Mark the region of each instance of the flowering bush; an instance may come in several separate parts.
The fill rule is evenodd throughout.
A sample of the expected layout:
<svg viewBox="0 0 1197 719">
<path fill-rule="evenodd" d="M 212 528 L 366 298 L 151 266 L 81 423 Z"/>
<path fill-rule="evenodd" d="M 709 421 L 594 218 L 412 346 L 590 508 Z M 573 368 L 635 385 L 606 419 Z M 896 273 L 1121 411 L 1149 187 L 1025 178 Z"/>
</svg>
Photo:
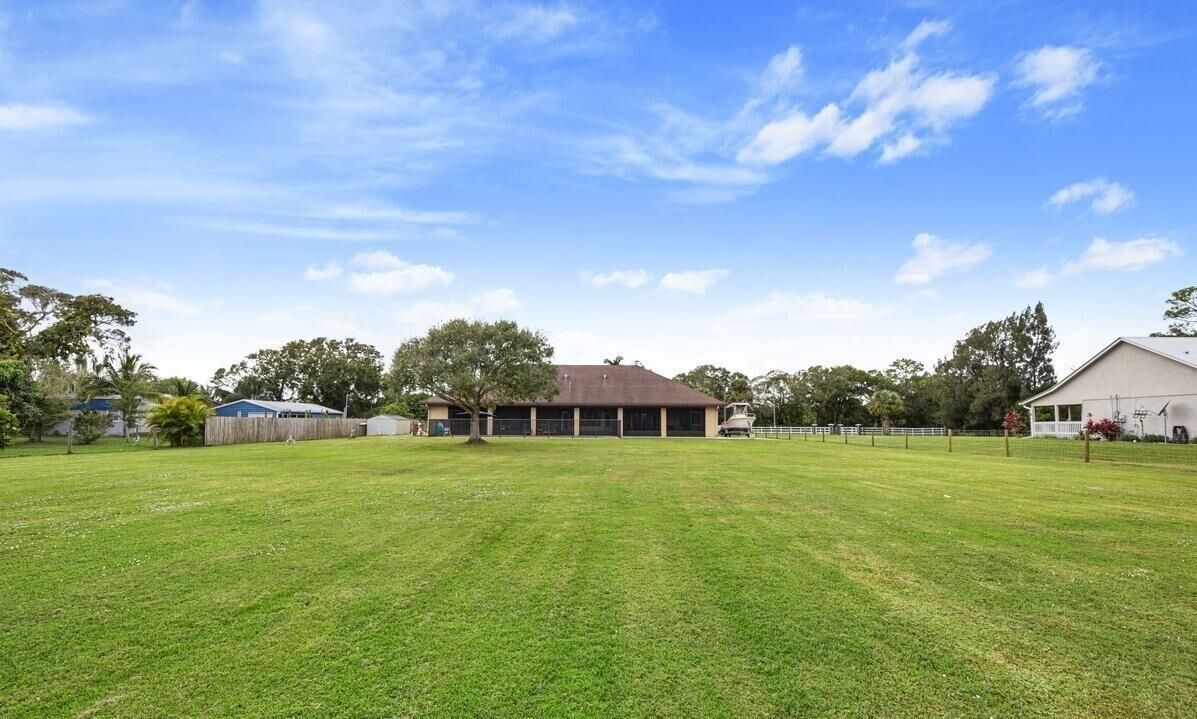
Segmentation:
<svg viewBox="0 0 1197 719">
<path fill-rule="evenodd" d="M 1119 438 L 1122 432 L 1121 426 L 1112 419 L 1106 418 L 1095 420 L 1091 418 L 1084 425 L 1084 430 L 1092 436 L 1107 440 L 1115 440 Z"/>
<path fill-rule="evenodd" d="M 1012 434 L 1024 434 L 1026 427 L 1021 414 L 1016 411 L 1010 411 L 1005 414 L 1002 423 L 1002 427 L 1007 430 Z"/>
</svg>

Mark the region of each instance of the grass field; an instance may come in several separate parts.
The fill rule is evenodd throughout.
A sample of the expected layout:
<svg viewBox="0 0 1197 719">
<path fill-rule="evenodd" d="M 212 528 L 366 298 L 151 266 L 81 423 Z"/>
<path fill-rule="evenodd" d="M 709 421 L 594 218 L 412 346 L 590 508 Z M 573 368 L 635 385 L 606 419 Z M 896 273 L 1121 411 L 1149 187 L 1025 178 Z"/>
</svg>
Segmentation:
<svg viewBox="0 0 1197 719">
<path fill-rule="evenodd" d="M 67 438 L 63 436 L 48 436 L 39 442 L 30 442 L 21 436 L 11 440 L 11 444 L 0 451 L 0 460 L 16 457 L 51 455 L 65 455 L 67 448 Z M 90 444 L 81 444 L 76 440 L 73 444 L 72 451 L 77 454 L 88 454 L 118 452 L 132 452 L 150 449 L 149 441 L 145 438 L 137 444 L 125 441 L 124 437 L 103 437 Z"/>
<path fill-rule="evenodd" d="M 1133 465 L 1068 463 L 785 441 L 505 440 L 477 449 L 442 440 L 370 439 L 0 460 L 0 717 L 812 716 L 861 717 L 1192 717 L 1197 703 L 1197 484 L 1192 473 Z"/>
</svg>

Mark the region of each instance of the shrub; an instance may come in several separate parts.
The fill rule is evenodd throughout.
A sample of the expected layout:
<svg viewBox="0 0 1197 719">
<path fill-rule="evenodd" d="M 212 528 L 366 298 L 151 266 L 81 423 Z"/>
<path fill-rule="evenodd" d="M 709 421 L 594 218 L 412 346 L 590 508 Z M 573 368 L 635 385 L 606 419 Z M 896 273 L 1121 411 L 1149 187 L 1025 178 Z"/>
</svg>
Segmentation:
<svg viewBox="0 0 1197 719">
<path fill-rule="evenodd" d="M 1012 434 L 1021 434 L 1025 433 L 1026 429 L 1025 423 L 1021 414 L 1016 411 L 1010 411 L 1005 414 L 1002 423 L 1002 427 L 1007 430 Z"/>
<path fill-rule="evenodd" d="M 1140 441 L 1147 443 L 1164 443 L 1166 440 L 1165 436 L 1160 434 L 1145 434 Z"/>
<path fill-rule="evenodd" d="M 1084 429 L 1091 436 L 1111 441 L 1116 440 L 1122 435 L 1122 427 L 1112 419 L 1106 418 L 1095 420 L 1091 418 L 1084 425 Z"/>
<path fill-rule="evenodd" d="M 85 445 L 93 443 L 104 436 L 113 423 L 113 416 L 106 412 L 89 411 L 80 412 L 74 421 L 74 428 L 78 442 Z"/>
<path fill-rule="evenodd" d="M 168 440 L 171 446 L 184 446 L 202 442 L 205 421 L 212 413 L 211 408 L 199 397 L 168 397 L 150 410 L 148 416 L 148 425 Z"/>
</svg>

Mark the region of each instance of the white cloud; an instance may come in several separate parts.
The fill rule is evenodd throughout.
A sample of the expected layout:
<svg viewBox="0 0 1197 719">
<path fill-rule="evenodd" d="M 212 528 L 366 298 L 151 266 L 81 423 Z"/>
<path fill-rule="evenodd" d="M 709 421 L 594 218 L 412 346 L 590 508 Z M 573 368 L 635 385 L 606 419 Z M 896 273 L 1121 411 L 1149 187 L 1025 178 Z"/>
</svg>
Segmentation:
<svg viewBox="0 0 1197 719">
<path fill-rule="evenodd" d="M 298 225 L 290 225 L 262 222 L 231 220 L 214 220 L 201 223 L 206 227 L 221 231 L 266 236 L 300 239 L 343 241 L 386 241 L 399 239 L 403 237 L 394 230 L 382 229 L 351 229 Z"/>
<path fill-rule="evenodd" d="M 351 273 L 349 280 L 350 287 L 360 293 L 378 296 L 386 296 L 415 293 L 450 284 L 454 277 L 453 273 L 433 265 L 409 263 L 386 251 L 379 250 L 356 254 L 351 261 L 352 265 L 365 271 Z"/>
<path fill-rule="evenodd" d="M 1035 289 L 1043 287 L 1050 283 L 1053 278 L 1052 274 L 1045 265 L 1037 268 L 1021 273 L 1015 278 L 1015 285 L 1021 289 Z"/>
<path fill-rule="evenodd" d="M 89 117 L 72 108 L 60 105 L 35 105 L 20 103 L 0 104 L 0 131 L 18 131 L 39 130 L 87 123 L 91 121 Z"/>
<path fill-rule="evenodd" d="M 1109 241 L 1101 237 L 1093 239 L 1080 259 L 1065 263 L 1062 271 L 1065 275 L 1088 271 L 1135 271 L 1183 255 L 1183 251 L 1177 243 L 1168 239 L 1150 237 L 1136 239 L 1121 243 Z"/>
<path fill-rule="evenodd" d="M 642 269 L 634 270 L 619 270 L 606 273 L 594 273 L 587 271 L 580 273 L 582 281 L 595 287 L 620 286 L 628 288 L 640 288 L 651 281 L 653 275 Z"/>
<path fill-rule="evenodd" d="M 471 315 L 470 306 L 459 302 L 419 301 L 400 309 L 396 314 L 400 320 L 416 324 L 434 324 L 457 318 L 465 318 Z"/>
<path fill-rule="evenodd" d="M 340 263 L 334 261 L 330 261 L 321 266 L 309 265 L 305 271 L 305 279 L 316 282 L 324 282 L 333 280 L 338 278 L 343 274 L 343 269 Z"/>
<path fill-rule="evenodd" d="M 671 272 L 664 275 L 659 282 L 659 288 L 666 291 L 701 294 L 728 275 L 729 271 L 725 269 L 708 269 L 702 270 Z"/>
<path fill-rule="evenodd" d="M 784 51 L 773 56 L 758 80 L 762 95 L 768 97 L 775 96 L 793 90 L 798 84 L 802 77 L 803 71 L 803 56 L 801 48 L 795 45 L 791 45 Z"/>
<path fill-rule="evenodd" d="M 833 138 L 841 128 L 841 117 L 839 108 L 834 104 L 829 104 L 813 117 L 809 117 L 800 111 L 796 111 L 784 119 L 768 123 L 758 131 L 754 139 L 737 153 L 737 161 L 752 165 L 774 165 L 779 164 Z"/>
<path fill-rule="evenodd" d="M 485 314 L 509 312 L 522 306 L 513 289 L 507 288 L 487 290 L 481 291 L 474 296 L 472 301 L 475 307 Z"/>
<path fill-rule="evenodd" d="M 881 163 L 891 163 L 946 141 L 950 128 L 980 112 L 992 96 L 996 78 L 990 74 L 924 70 L 916 51 L 921 42 L 950 31 L 950 22 L 926 20 L 912 31 L 888 66 L 865 75 L 846 99 L 826 104 L 813 115 L 797 105 L 793 96 L 804 75 L 803 49 L 793 45 L 774 55 L 756 79 L 751 94 L 736 113 L 720 122 L 701 119 L 671 107 L 654 107 L 664 118 L 654 135 L 608 137 L 587 144 L 598 171 L 619 175 L 638 175 L 674 183 L 687 183 L 690 187 L 668 193 L 673 200 L 685 203 L 727 202 L 752 193 L 771 178 L 768 169 L 820 148 L 829 155 L 852 157 L 876 148 Z"/>
<path fill-rule="evenodd" d="M 421 325 L 434 324 L 457 318 L 486 317 L 493 317 L 514 311 L 522 306 L 513 289 L 499 288 L 479 291 L 465 300 L 439 301 L 423 300 L 401 307 L 397 312 L 398 318 L 403 321 Z"/>
<path fill-rule="evenodd" d="M 340 220 L 373 221 L 394 221 L 411 224 L 452 225 L 472 224 L 478 222 L 478 216 L 464 211 L 421 211 L 381 204 L 341 204 L 311 215 L 315 217 Z"/>
<path fill-rule="evenodd" d="M 928 283 L 937 277 L 950 272 L 968 269 L 986 260 L 991 254 L 991 248 L 983 243 L 966 244 L 948 242 L 928 233 L 919 233 L 912 242 L 912 246 L 915 250 L 915 255 L 901 266 L 894 279 L 899 284 L 919 285 Z"/>
<path fill-rule="evenodd" d="M 1075 183 L 1059 190 L 1049 198 L 1047 205 L 1058 207 L 1092 197 L 1090 207 L 1096 214 L 1107 215 L 1133 206 L 1136 198 L 1132 190 L 1117 182 L 1111 182 L 1101 177 L 1092 180 Z"/>
<path fill-rule="evenodd" d="M 138 313 L 158 313 L 183 316 L 197 316 L 203 311 L 200 305 L 187 301 L 167 292 L 170 286 L 152 282 L 115 282 L 108 279 L 101 278 L 83 281 L 85 286 L 111 297 L 120 304 Z"/>
<path fill-rule="evenodd" d="M 881 143 L 881 162 L 893 162 L 926 145 L 929 140 L 943 143 L 947 131 L 954 125 L 979 113 L 991 97 L 996 80 L 992 75 L 949 72 L 930 73 L 923 69 L 915 49 L 924 39 L 947 32 L 951 25 L 945 22 L 925 21 L 912 32 L 903 46 L 904 54 L 895 58 L 884 68 L 867 73 L 844 102 L 828 104 L 812 118 L 799 109 L 790 110 L 786 116 L 766 123 L 737 154 L 737 159 L 744 164 L 777 165 L 820 146 L 829 154 L 842 157 L 853 157 Z M 852 118 L 846 108 L 861 107 L 861 111 Z"/>
<path fill-rule="evenodd" d="M 949 33 L 952 28 L 951 22 L 947 20 L 934 20 L 924 19 L 905 39 L 904 46 L 908 49 L 913 50 L 925 40 L 929 38 Z"/>
<path fill-rule="evenodd" d="M 1033 88 L 1033 93 L 1028 102 L 1029 106 L 1050 119 L 1060 119 L 1079 112 L 1083 107 L 1081 92 L 1098 81 L 1101 64 L 1089 49 L 1072 46 L 1052 46 L 1048 45 L 1026 53 L 1016 63 L 1017 85 Z"/>
<path fill-rule="evenodd" d="M 773 290 L 764 300 L 740 308 L 729 314 L 728 319 L 753 319 L 777 317 L 796 322 L 813 321 L 859 321 L 876 319 L 885 315 L 885 311 L 860 298 L 831 296 L 820 292 L 802 293 Z"/>
<path fill-rule="evenodd" d="M 532 4 L 516 6 L 510 16 L 495 29 L 495 34 L 502 39 L 522 39 L 538 42 L 543 42 L 556 37 L 579 23 L 579 18 L 573 10 L 563 5 L 552 7 Z"/>
</svg>

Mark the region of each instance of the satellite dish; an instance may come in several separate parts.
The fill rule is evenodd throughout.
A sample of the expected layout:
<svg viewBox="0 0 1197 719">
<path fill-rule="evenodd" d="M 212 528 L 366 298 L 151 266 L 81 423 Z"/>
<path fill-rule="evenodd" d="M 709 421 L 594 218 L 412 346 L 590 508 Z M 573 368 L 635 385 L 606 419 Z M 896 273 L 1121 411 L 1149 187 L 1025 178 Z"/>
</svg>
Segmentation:
<svg viewBox="0 0 1197 719">
<path fill-rule="evenodd" d="M 1157 416 L 1166 416 L 1168 407 L 1171 404 L 1169 399 L 1157 413 Z"/>
</svg>

